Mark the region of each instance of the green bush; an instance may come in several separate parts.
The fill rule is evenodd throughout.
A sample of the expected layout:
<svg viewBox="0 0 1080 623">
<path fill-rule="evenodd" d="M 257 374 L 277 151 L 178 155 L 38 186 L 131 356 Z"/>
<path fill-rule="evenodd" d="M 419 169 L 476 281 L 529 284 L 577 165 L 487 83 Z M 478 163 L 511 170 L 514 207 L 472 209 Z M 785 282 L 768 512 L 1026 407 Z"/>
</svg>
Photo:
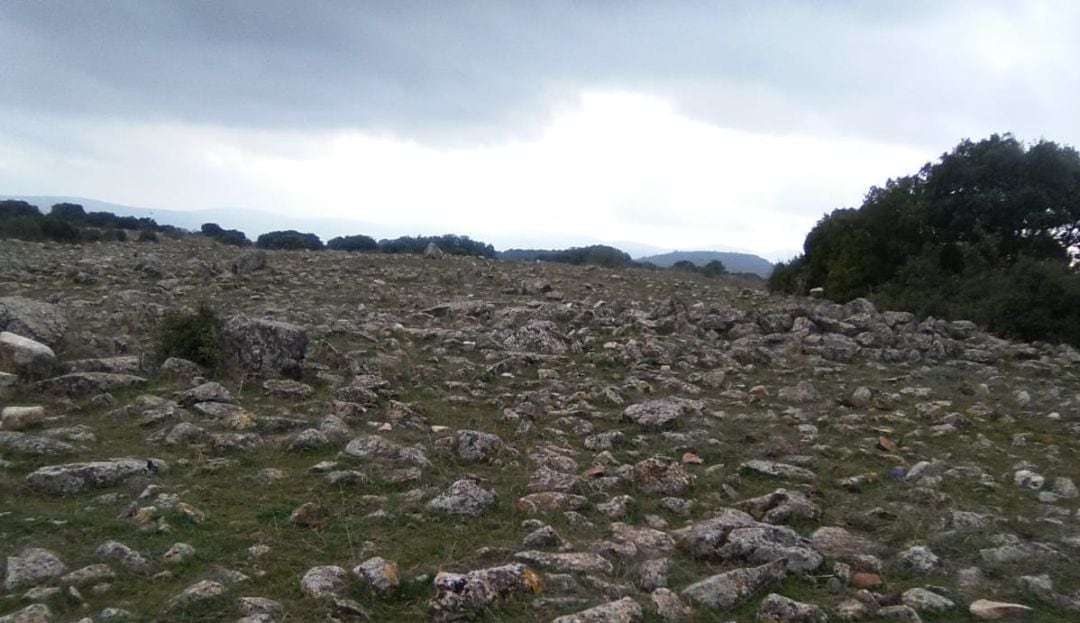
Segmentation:
<svg viewBox="0 0 1080 623">
<path fill-rule="evenodd" d="M 221 365 L 220 338 L 219 333 L 220 321 L 216 313 L 206 305 L 200 305 L 195 312 L 173 312 L 165 316 L 158 327 L 155 337 L 155 359 L 159 364 L 171 356 L 189 360 L 210 369 L 216 369 Z"/>
</svg>

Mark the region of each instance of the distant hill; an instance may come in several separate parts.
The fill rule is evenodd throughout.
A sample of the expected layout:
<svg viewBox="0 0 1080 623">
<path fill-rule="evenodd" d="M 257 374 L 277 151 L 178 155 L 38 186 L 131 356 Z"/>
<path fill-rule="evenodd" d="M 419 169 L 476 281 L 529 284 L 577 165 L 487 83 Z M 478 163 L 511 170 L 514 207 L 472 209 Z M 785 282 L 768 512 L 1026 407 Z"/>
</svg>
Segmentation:
<svg viewBox="0 0 1080 623">
<path fill-rule="evenodd" d="M 745 253 L 710 251 L 676 251 L 668 253 L 637 258 L 638 261 L 651 263 L 661 267 L 670 267 L 676 262 L 686 260 L 702 267 L 709 262 L 715 260 L 721 261 L 730 273 L 750 273 L 766 278 L 771 274 L 773 266 L 769 261 L 756 255 Z"/>
</svg>

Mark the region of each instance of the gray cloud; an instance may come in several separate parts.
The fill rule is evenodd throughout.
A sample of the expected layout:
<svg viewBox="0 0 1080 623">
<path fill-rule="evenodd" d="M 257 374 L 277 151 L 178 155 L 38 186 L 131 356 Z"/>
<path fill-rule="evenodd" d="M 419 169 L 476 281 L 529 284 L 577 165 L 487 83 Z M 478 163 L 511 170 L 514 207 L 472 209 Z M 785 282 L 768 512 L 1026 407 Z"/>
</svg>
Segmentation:
<svg viewBox="0 0 1080 623">
<path fill-rule="evenodd" d="M 619 2 L 367 2 L 82 0 L 78 2 L 0 2 L 0 108 L 14 113 L 304 129 L 360 128 L 427 140 L 482 142 L 539 128 L 558 107 L 586 88 L 631 89 L 667 98 L 686 114 L 719 125 L 760 132 L 846 135 L 944 149 L 962 137 L 1012 130 L 1027 139 L 1042 136 L 1074 144 L 1080 137 L 1080 123 L 1070 109 L 1080 99 L 1079 46 L 1072 38 L 1080 13 L 1073 4 L 898 2 Z M 1012 47 L 1028 57 L 1009 59 Z"/>
</svg>

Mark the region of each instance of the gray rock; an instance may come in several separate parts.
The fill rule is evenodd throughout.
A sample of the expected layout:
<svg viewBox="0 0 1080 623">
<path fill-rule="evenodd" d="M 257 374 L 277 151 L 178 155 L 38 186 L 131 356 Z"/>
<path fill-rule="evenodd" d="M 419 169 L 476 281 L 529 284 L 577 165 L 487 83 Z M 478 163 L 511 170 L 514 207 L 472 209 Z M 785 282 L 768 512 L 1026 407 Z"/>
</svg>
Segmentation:
<svg viewBox="0 0 1080 623">
<path fill-rule="evenodd" d="M 41 426 L 45 423 L 47 415 L 45 408 L 41 406 L 8 406 L 0 410 L 0 428 L 13 431 L 20 431 Z"/>
<path fill-rule="evenodd" d="M 922 623 L 922 620 L 917 611 L 907 605 L 890 605 L 878 609 L 875 613 L 875 617 L 882 620 L 891 621 L 896 621 L 904 623 Z"/>
<path fill-rule="evenodd" d="M 637 623 L 643 620 L 644 614 L 640 605 L 630 597 L 624 597 L 619 600 L 603 604 L 572 614 L 561 616 L 553 619 L 551 623 Z"/>
<path fill-rule="evenodd" d="M 220 583 L 210 580 L 202 580 L 186 588 L 179 594 L 170 599 L 166 606 L 166 610 L 172 610 L 179 609 L 220 596 L 226 592 L 226 587 Z"/>
<path fill-rule="evenodd" d="M 904 571 L 920 574 L 930 574 L 937 570 L 941 567 L 941 561 L 928 547 L 919 545 L 920 546 L 913 546 L 897 555 L 896 563 L 897 567 Z"/>
<path fill-rule="evenodd" d="M 0 617 L 0 623 L 53 623 L 53 616 L 51 611 L 46 605 L 40 604 L 33 604 L 11 614 Z"/>
<path fill-rule="evenodd" d="M 820 566 L 823 561 L 822 555 L 812 549 L 810 541 L 789 528 L 757 522 L 748 514 L 732 509 L 721 509 L 714 518 L 693 523 L 672 533 L 680 548 L 697 558 L 725 562 L 748 562 L 757 564 L 780 560 L 784 561 L 786 568 L 795 571 L 810 571 Z"/>
<path fill-rule="evenodd" d="M 658 399 L 632 405 L 624 410 L 622 416 L 623 421 L 632 422 L 648 430 L 661 430 L 673 427 L 677 421 L 685 415 L 701 411 L 702 406 L 699 402 L 676 399 Z"/>
<path fill-rule="evenodd" d="M 6 577 L 4 587 L 9 591 L 26 586 L 33 586 L 61 575 L 66 571 L 66 566 L 56 554 L 48 550 L 40 548 L 26 548 L 17 556 L 8 556 Z"/>
<path fill-rule="evenodd" d="M 447 491 L 428 502 L 428 508 L 432 510 L 460 516 L 476 516 L 482 513 L 494 504 L 496 500 L 496 495 L 494 491 L 482 488 L 475 481 L 468 479 L 462 479 L 453 483 Z"/>
<path fill-rule="evenodd" d="M 294 400 L 301 400 L 309 398 L 314 394 L 314 389 L 308 384 L 289 379 L 267 379 L 262 385 L 264 392 L 268 395 L 280 398 Z"/>
<path fill-rule="evenodd" d="M 42 343 L 54 349 L 61 345 L 67 327 L 66 318 L 57 306 L 17 296 L 0 298 L 0 331 L 5 331 L 21 335 Z"/>
<path fill-rule="evenodd" d="M 133 375 L 96 372 L 78 372 L 51 378 L 39 382 L 35 385 L 39 391 L 50 394 L 78 398 L 120 390 L 143 386 L 148 382 L 145 378 Z"/>
<path fill-rule="evenodd" d="M 681 465 L 672 460 L 665 457 L 655 456 L 635 464 L 632 475 L 633 482 L 636 488 L 646 493 L 669 496 L 678 496 L 683 494 L 692 487 L 695 480 L 695 476 L 686 471 Z"/>
<path fill-rule="evenodd" d="M 472 430 L 458 430 L 456 437 L 456 451 L 458 456 L 464 460 L 477 462 L 490 461 L 505 445 L 499 436 L 489 433 Z"/>
<path fill-rule="evenodd" d="M 558 572 L 590 572 L 608 574 L 614 569 L 612 563 L 599 554 L 588 552 L 577 552 L 551 553 L 531 550 L 514 553 L 514 559 L 531 564 L 546 570 Z"/>
<path fill-rule="evenodd" d="M 146 573 L 150 571 L 152 567 L 150 561 L 141 554 L 124 544 L 116 541 L 107 541 L 99 546 L 95 551 L 95 555 L 102 559 L 116 562 L 129 571 L 136 573 Z"/>
<path fill-rule="evenodd" d="M 41 343 L 14 333 L 5 331 L 0 333 L 0 371 L 13 373 L 27 380 L 38 380 L 52 376 L 57 366 L 56 356 L 52 349 Z"/>
<path fill-rule="evenodd" d="M 787 576 L 786 563 L 782 560 L 776 560 L 757 567 L 736 569 L 712 576 L 690 585 L 682 591 L 681 596 L 694 603 L 717 609 L 730 609 L 747 600 L 754 594 L 770 585 L 782 580 Z"/>
<path fill-rule="evenodd" d="M 27 486 L 38 492 L 56 495 L 68 495 L 82 492 L 87 490 L 105 488 L 117 485 L 132 477 L 150 474 L 167 470 L 168 466 L 165 462 L 155 458 L 147 459 L 123 458 L 111 460 L 48 466 L 42 467 L 28 475 L 25 480 Z"/>
<path fill-rule="evenodd" d="M 361 580 L 372 587 L 378 594 L 386 594 L 397 588 L 399 584 L 397 563 L 379 557 L 371 557 L 353 569 L 353 573 Z"/>
<path fill-rule="evenodd" d="M 46 437 L 11 431 L 0 431 L 0 450 L 16 456 L 32 456 L 36 457 L 47 456 L 56 456 L 74 452 L 76 448 L 70 444 Z"/>
<path fill-rule="evenodd" d="M 132 374 L 140 373 L 140 364 L 139 357 L 131 355 L 132 356 L 120 356 L 74 360 L 65 362 L 63 366 L 65 372 L 98 372 Z"/>
<path fill-rule="evenodd" d="M 184 406 L 190 406 L 200 403 L 210 402 L 217 403 L 233 403 L 234 399 L 230 391 L 219 383 L 211 381 L 199 385 L 183 392 L 178 397 L 177 402 Z"/>
<path fill-rule="evenodd" d="M 799 602 L 775 593 L 771 593 L 762 600 L 757 611 L 756 620 L 761 623 L 827 623 L 828 617 L 824 611 L 816 605 Z"/>
<path fill-rule="evenodd" d="M 808 469 L 792 465 L 771 461 L 754 459 L 743 463 L 740 467 L 740 471 L 749 472 L 780 478 L 806 481 L 811 482 L 816 480 L 816 475 Z"/>
<path fill-rule="evenodd" d="M 299 377 L 306 352 L 308 339 L 306 331 L 297 325 L 267 319 L 253 319 L 238 314 L 226 320 L 221 327 L 222 354 L 226 364 L 247 374 L 260 377 Z"/>
<path fill-rule="evenodd" d="M 821 508 L 815 504 L 803 493 L 784 489 L 777 489 L 771 493 L 739 502 L 736 507 L 753 515 L 757 520 L 772 524 L 783 524 L 795 519 L 816 520 L 821 517 Z"/>
<path fill-rule="evenodd" d="M 428 467 L 430 463 L 421 448 L 404 446 L 380 436 L 376 435 L 365 435 L 356 438 L 349 442 L 344 451 L 346 455 L 353 458 L 365 460 L 382 459 L 407 462 L 420 467 Z"/>
<path fill-rule="evenodd" d="M 678 621 L 689 618 L 693 612 L 680 598 L 676 593 L 666 588 L 656 588 L 650 595 L 654 610 L 659 617 L 665 621 Z"/>
<path fill-rule="evenodd" d="M 339 566 L 318 566 L 310 569 L 303 575 L 300 581 L 300 587 L 302 592 L 309 597 L 320 599 L 325 599 L 337 596 L 345 591 L 347 572 Z"/>
<path fill-rule="evenodd" d="M 432 621 L 436 623 L 443 623 L 471 618 L 490 607 L 496 600 L 517 592 L 535 592 L 540 590 L 539 578 L 523 564 L 509 564 L 501 566 L 477 570 L 464 574 L 440 572 L 434 579 L 436 594 L 429 602 L 429 609 Z"/>
<path fill-rule="evenodd" d="M 559 333 L 555 324 L 550 320 L 530 320 L 523 326 L 515 330 L 504 340 L 503 345 L 507 350 L 552 355 L 563 355 L 569 350 L 563 338 Z"/>
<path fill-rule="evenodd" d="M 904 592 L 901 597 L 904 604 L 919 612 L 941 613 L 955 608 L 955 603 L 947 598 L 925 589 L 921 588 L 913 588 Z"/>
</svg>

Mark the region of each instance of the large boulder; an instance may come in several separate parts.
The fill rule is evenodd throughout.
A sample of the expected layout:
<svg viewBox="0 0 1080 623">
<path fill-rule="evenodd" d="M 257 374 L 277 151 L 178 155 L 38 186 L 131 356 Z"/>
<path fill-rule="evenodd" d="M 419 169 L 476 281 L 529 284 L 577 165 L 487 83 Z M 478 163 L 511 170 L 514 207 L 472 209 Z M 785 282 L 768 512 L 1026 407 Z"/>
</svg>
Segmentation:
<svg viewBox="0 0 1080 623">
<path fill-rule="evenodd" d="M 119 458 L 110 460 L 47 466 L 42 467 L 29 474 L 25 480 L 30 489 L 43 493 L 57 495 L 67 495 L 79 493 L 88 490 L 114 486 L 134 476 L 143 475 L 166 470 L 166 463 L 158 459 Z"/>
<path fill-rule="evenodd" d="M 14 373 L 25 379 L 35 380 L 50 377 L 53 373 L 57 364 L 55 353 L 47 345 L 11 332 L 3 331 L 0 335 L 0 371 Z"/>
<path fill-rule="evenodd" d="M 66 320 L 62 311 L 55 305 L 17 296 L 0 298 L 0 331 L 8 331 L 34 340 L 55 349 L 61 344 L 66 330 Z"/>
<path fill-rule="evenodd" d="M 19 556 L 7 556 L 7 571 L 4 585 L 6 590 L 10 591 L 25 586 L 33 586 L 47 580 L 57 577 L 66 571 L 66 566 L 57 555 L 48 550 L 39 548 L 26 548 Z"/>
<path fill-rule="evenodd" d="M 141 386 L 148 382 L 144 377 L 126 374 L 116 374 L 101 372 L 76 372 L 44 380 L 37 384 L 37 388 L 44 393 L 75 398 L 88 396 Z"/>
<path fill-rule="evenodd" d="M 226 364 L 252 376 L 261 377 L 299 377 L 308 344 L 308 335 L 302 327 L 288 323 L 265 319 L 253 319 L 243 315 L 236 315 L 223 322 L 221 335 L 223 353 Z"/>
</svg>

